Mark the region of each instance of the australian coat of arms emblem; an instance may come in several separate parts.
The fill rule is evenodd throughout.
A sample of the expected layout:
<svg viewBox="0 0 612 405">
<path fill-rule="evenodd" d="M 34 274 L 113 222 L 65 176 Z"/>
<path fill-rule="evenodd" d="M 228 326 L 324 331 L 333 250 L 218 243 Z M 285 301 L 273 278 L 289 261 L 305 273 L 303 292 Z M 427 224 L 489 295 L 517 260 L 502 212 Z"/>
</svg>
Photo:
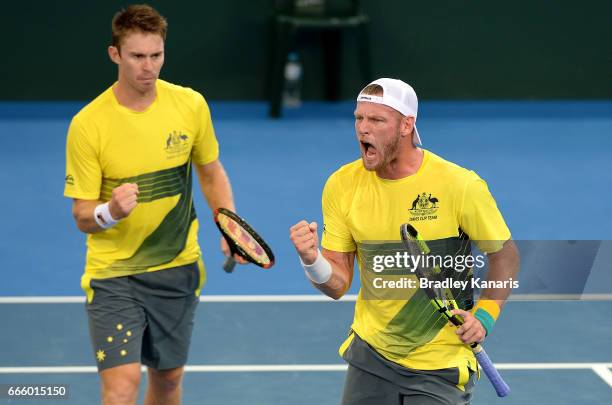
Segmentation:
<svg viewBox="0 0 612 405">
<path fill-rule="evenodd" d="M 411 216 L 411 220 L 428 220 L 437 219 L 436 213 L 439 207 L 439 199 L 435 197 L 430 193 L 422 193 L 417 195 L 415 199 L 412 202 L 409 212 Z"/>
</svg>

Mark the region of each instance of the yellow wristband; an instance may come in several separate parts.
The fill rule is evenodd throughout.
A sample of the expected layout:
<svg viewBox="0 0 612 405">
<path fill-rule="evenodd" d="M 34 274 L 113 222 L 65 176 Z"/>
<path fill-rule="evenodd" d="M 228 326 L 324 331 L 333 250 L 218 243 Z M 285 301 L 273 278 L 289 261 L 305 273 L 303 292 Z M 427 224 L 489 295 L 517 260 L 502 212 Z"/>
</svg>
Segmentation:
<svg viewBox="0 0 612 405">
<path fill-rule="evenodd" d="M 498 317 L 500 312 L 500 308 L 496 301 L 487 299 L 483 299 L 478 301 L 478 302 L 472 311 L 476 319 L 478 319 L 486 331 L 486 336 L 490 333 Z"/>
<path fill-rule="evenodd" d="M 487 312 L 494 320 L 498 319 L 500 312 L 500 308 L 495 300 L 487 299 L 480 299 L 472 311 L 474 313 L 481 308 Z"/>
</svg>

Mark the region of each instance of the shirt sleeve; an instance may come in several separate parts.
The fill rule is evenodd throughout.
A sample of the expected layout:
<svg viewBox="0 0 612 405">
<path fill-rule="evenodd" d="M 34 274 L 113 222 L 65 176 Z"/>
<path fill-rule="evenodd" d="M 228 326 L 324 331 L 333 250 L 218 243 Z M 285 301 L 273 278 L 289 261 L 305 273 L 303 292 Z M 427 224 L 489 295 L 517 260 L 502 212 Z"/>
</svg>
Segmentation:
<svg viewBox="0 0 612 405">
<path fill-rule="evenodd" d="M 192 151 L 192 161 L 197 164 L 202 165 L 212 162 L 218 158 L 219 154 L 219 148 L 218 143 L 213 126 L 210 111 L 208 105 L 201 94 L 197 93 L 198 112 L 199 130 L 195 138 Z"/>
<path fill-rule="evenodd" d="M 472 172 L 474 177 L 468 181 L 465 187 L 462 204 L 459 215 L 459 223 L 462 230 L 468 234 L 471 240 L 475 242 L 479 249 L 487 253 L 495 253 L 503 247 L 503 243 L 511 238 L 510 232 L 485 181 Z"/>
<path fill-rule="evenodd" d="M 337 175 L 333 174 L 327 181 L 323 191 L 322 200 L 323 222 L 324 220 L 321 246 L 325 249 L 338 252 L 352 252 L 356 250 L 356 245 L 349 228 L 345 207 L 343 207 L 343 196 L 340 182 Z"/>
<path fill-rule="evenodd" d="M 88 134 L 76 116 L 72 121 L 68 131 L 66 147 L 66 170 L 64 196 L 79 199 L 95 200 L 99 198 L 102 178 L 102 173 L 97 152 L 95 147 L 91 142 L 91 134 Z"/>
</svg>

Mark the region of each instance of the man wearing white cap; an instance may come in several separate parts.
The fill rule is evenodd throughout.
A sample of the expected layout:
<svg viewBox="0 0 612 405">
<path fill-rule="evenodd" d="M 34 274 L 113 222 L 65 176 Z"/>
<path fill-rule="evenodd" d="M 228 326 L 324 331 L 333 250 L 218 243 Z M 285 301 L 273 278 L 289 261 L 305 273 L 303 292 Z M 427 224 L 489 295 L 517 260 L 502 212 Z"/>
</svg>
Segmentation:
<svg viewBox="0 0 612 405">
<path fill-rule="evenodd" d="M 349 336 L 340 348 L 340 354 L 349 364 L 342 404 L 374 405 L 389 404 L 469 404 L 478 367 L 468 343 L 483 341 L 490 332 L 510 289 L 484 290 L 477 304 L 473 303 L 473 289 L 465 288 L 458 293 L 460 309 L 453 310 L 466 321 L 460 329 L 448 325 L 419 290 L 397 271 L 406 270 L 406 262 L 401 262 L 403 249 L 399 239 L 399 226 L 405 222 L 414 225 L 436 254 L 470 254 L 470 239 L 489 257 L 489 279 L 505 279 L 517 275 L 519 264 L 518 254 L 507 227 L 485 182 L 475 173 L 462 168 L 420 147 L 421 139 L 416 127 L 418 100 L 412 87 L 400 80 L 383 78 L 370 83 L 359 93 L 355 113 L 355 130 L 362 158 L 343 166 L 330 176 L 323 191 L 322 202 L 324 225 L 320 251 L 316 223 L 303 220 L 290 228 L 290 235 L 307 276 L 315 287 L 335 300 L 341 298 L 351 286 L 355 256 L 358 260 L 361 287 Z M 465 279 L 471 278 L 471 272 L 464 271 Z"/>
</svg>

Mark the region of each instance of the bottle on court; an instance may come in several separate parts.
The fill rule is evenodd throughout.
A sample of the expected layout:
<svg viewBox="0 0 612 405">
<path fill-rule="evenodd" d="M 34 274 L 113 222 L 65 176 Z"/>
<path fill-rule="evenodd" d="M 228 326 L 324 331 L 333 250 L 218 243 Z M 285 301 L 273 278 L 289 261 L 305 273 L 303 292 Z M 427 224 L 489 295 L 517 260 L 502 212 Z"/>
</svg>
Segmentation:
<svg viewBox="0 0 612 405">
<path fill-rule="evenodd" d="M 301 92 L 302 70 L 302 65 L 298 55 L 295 51 L 288 54 L 287 62 L 285 66 L 284 77 L 283 106 L 293 108 L 301 106 Z"/>
</svg>

